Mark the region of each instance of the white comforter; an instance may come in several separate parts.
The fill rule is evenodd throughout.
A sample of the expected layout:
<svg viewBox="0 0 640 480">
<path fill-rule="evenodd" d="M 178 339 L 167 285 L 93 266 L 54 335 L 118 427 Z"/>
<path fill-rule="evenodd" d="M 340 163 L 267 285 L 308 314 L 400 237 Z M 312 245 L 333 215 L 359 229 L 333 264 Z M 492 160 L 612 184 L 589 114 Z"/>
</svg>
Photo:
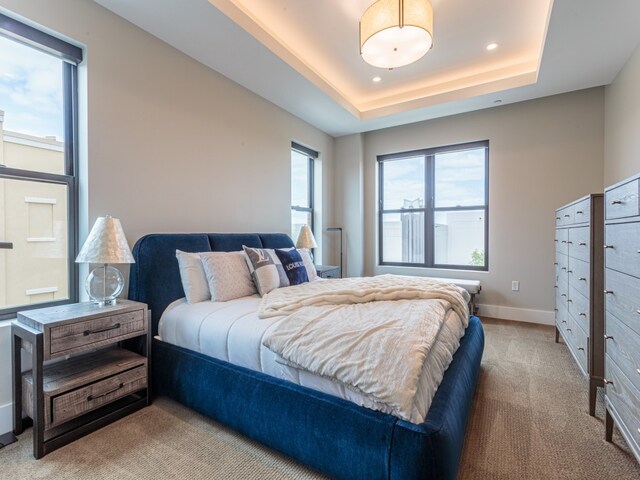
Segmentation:
<svg viewBox="0 0 640 480">
<path fill-rule="evenodd" d="M 278 378 L 349 401 L 361 406 L 387 413 L 392 413 L 387 405 L 374 401 L 368 396 L 325 377 L 283 364 L 281 358 L 262 344 L 264 337 L 283 320 L 283 315 L 262 319 L 257 316 L 261 300 L 258 294 L 225 302 L 206 301 L 189 305 L 184 298 L 175 301 L 164 311 L 159 323 L 159 337 L 163 341 Z M 446 315 L 445 321 L 434 345 L 427 355 L 414 399 L 410 421 L 414 423 L 423 423 L 436 391 L 464 333 L 464 321 L 451 309 Z"/>
<path fill-rule="evenodd" d="M 468 292 L 456 286 L 426 279 L 391 275 L 384 275 L 376 277 L 359 278 L 309 283 L 274 291 L 263 297 L 259 315 L 266 318 L 276 315 L 288 315 L 264 336 L 263 344 L 294 366 L 333 380 L 370 397 L 372 401 L 386 405 L 392 414 L 407 420 L 411 419 L 414 401 L 424 363 L 444 323 L 448 309 L 453 309 L 466 325 L 468 317 Z"/>
</svg>

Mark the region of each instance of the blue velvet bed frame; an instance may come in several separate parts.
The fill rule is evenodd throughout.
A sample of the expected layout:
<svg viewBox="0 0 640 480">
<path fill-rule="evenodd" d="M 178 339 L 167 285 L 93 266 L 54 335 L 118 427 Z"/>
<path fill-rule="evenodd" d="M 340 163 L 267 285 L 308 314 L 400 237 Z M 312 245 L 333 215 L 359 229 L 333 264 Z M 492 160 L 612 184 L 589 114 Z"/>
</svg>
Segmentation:
<svg viewBox="0 0 640 480">
<path fill-rule="evenodd" d="M 390 415 L 364 408 L 347 401 L 154 339 L 152 351 L 152 383 L 154 395 L 165 395 L 252 438 L 332 477 L 348 479 L 455 479 L 458 468 L 466 426 L 479 371 L 484 345 L 483 329 L 478 318 L 472 317 L 469 326 L 436 394 L 424 423 L 413 424 Z M 175 255 L 176 248 L 188 252 L 241 250 L 243 245 L 268 248 L 293 247 L 291 239 L 285 234 L 152 234 L 139 239 L 133 250 L 136 263 L 132 265 L 128 298 L 147 303 L 152 313 L 153 332 L 156 336 L 161 314 L 171 302 L 184 296 Z"/>
</svg>

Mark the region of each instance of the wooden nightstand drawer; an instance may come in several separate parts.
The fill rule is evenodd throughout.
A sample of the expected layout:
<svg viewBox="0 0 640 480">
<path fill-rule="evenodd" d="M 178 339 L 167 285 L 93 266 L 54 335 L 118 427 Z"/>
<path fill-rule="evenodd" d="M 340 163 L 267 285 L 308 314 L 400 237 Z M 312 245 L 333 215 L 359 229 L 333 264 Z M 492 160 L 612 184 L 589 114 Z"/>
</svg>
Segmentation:
<svg viewBox="0 0 640 480">
<path fill-rule="evenodd" d="M 144 388 L 147 386 L 147 370 L 145 361 L 145 365 L 123 372 L 68 393 L 52 398 L 52 424 L 60 423 L 77 417 L 96 408 Z"/>
<path fill-rule="evenodd" d="M 54 327 L 50 328 L 50 355 L 54 356 L 79 349 L 83 349 L 97 343 L 101 343 L 105 341 L 113 342 L 144 333 L 146 328 L 144 310 L 138 310 L 121 314 Z"/>
</svg>

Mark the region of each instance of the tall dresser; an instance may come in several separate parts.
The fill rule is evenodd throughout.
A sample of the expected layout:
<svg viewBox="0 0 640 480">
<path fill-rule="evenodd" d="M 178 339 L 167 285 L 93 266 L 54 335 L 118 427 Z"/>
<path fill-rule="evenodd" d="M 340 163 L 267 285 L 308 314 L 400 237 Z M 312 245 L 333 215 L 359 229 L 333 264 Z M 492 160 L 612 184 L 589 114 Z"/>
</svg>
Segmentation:
<svg viewBox="0 0 640 480">
<path fill-rule="evenodd" d="M 611 441 L 614 420 L 636 457 L 640 462 L 640 242 L 639 175 L 609 187 L 605 191 L 605 287 L 604 292 L 606 313 L 605 328 L 605 366 L 606 440 Z"/>
<path fill-rule="evenodd" d="M 582 372 L 589 379 L 589 413 L 594 417 L 598 385 L 603 387 L 604 363 L 604 300 L 601 293 L 603 289 L 603 194 L 591 194 L 556 210 L 556 259 L 555 266 L 556 284 L 556 342 L 562 337 Z"/>
</svg>

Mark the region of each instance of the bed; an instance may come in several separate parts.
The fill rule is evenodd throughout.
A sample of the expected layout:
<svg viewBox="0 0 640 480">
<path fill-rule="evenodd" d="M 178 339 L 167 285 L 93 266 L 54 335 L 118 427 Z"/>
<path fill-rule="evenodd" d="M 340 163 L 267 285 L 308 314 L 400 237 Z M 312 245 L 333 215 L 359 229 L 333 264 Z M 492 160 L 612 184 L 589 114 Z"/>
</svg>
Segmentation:
<svg viewBox="0 0 640 480">
<path fill-rule="evenodd" d="M 190 349 L 154 338 L 152 352 L 152 386 L 154 395 L 165 395 L 250 437 L 332 477 L 350 479 L 452 479 L 456 477 L 467 421 L 476 384 L 484 345 L 483 329 L 478 318 L 471 317 L 467 329 L 434 397 L 424 421 L 418 424 L 400 419 L 390 414 L 359 406 L 347 399 L 325 393 L 252 369 L 230 363 Z M 240 251 L 243 245 L 260 248 L 291 248 L 294 242 L 285 234 L 153 234 L 141 238 L 134 247 L 135 264 L 131 268 L 128 298 L 147 303 L 151 311 L 153 334 L 157 334 L 161 314 L 184 295 L 175 254 L 176 248 L 185 252 Z"/>
</svg>

